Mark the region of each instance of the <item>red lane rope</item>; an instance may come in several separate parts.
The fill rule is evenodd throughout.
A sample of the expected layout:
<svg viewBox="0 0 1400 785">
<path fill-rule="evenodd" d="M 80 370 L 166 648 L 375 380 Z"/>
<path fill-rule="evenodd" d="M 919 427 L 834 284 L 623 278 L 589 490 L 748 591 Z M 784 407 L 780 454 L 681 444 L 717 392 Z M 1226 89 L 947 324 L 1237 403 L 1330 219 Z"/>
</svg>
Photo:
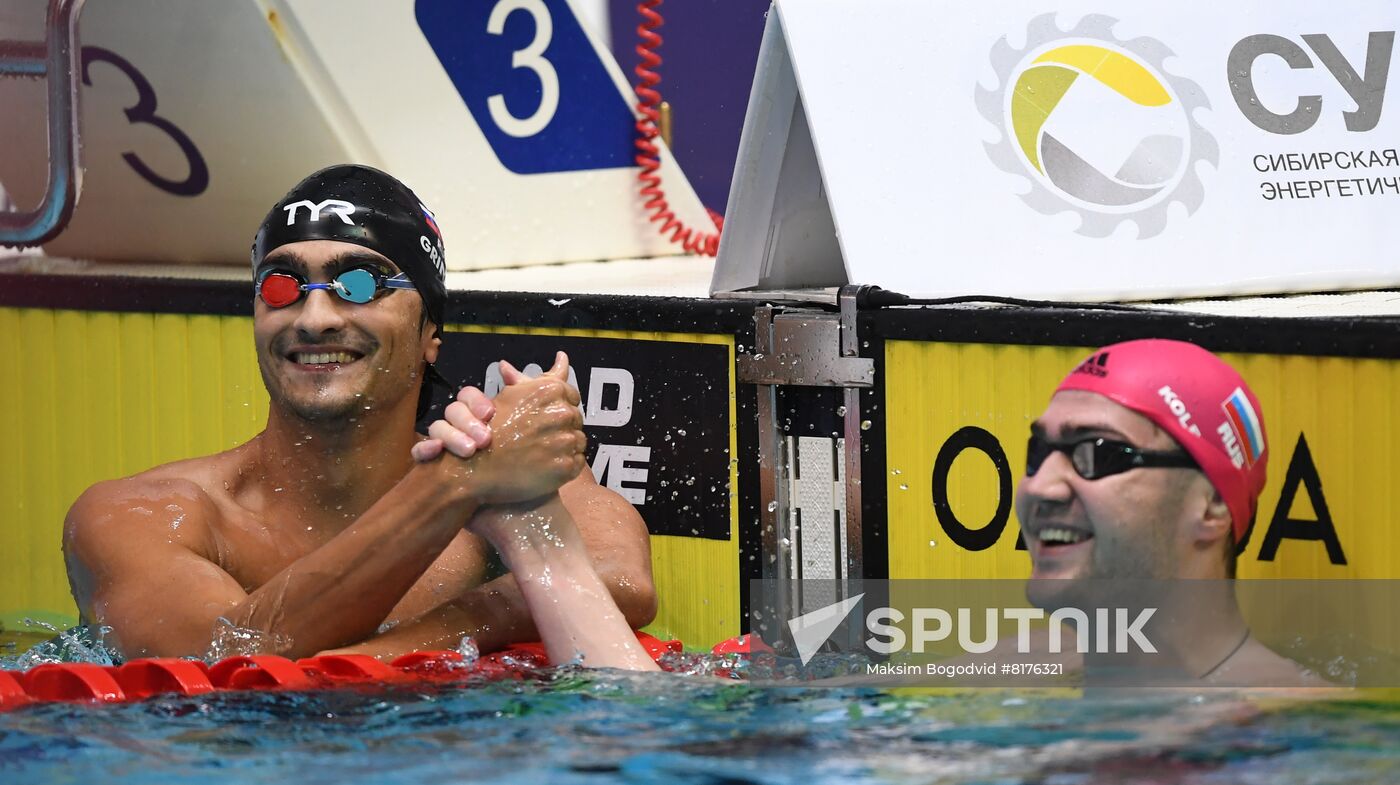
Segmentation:
<svg viewBox="0 0 1400 785">
<path fill-rule="evenodd" d="M 460 653 L 453 651 L 412 652 L 387 664 L 363 655 L 325 655 L 293 661 L 276 655 L 237 656 L 208 665 L 200 661 L 173 659 L 141 659 L 117 667 L 83 663 L 51 663 L 23 671 L 0 671 L 0 712 L 35 703 L 57 702 L 116 703 L 140 700 L 159 694 L 195 695 L 230 690 L 292 690 L 331 689 L 346 686 L 433 682 L 445 683 L 525 678 L 526 670 L 550 665 L 542 643 L 520 643 L 467 664 Z M 637 640 L 654 660 L 660 661 L 665 654 L 683 652 L 680 641 L 664 641 L 638 631 Z"/>
<path fill-rule="evenodd" d="M 634 161 L 642 168 L 637 177 L 641 185 L 639 193 L 644 199 L 643 209 L 651 213 L 650 222 L 660 223 L 659 232 L 663 236 L 670 234 L 669 242 L 681 244 L 687 253 L 717 256 L 723 220 L 721 215 L 713 211 L 708 211 L 717 231 L 708 234 L 687 226 L 675 216 L 666 199 L 660 174 L 660 150 L 655 140 L 659 133 L 661 95 L 656 87 L 662 79 L 656 70 L 663 62 L 657 51 L 664 40 L 655 30 L 663 24 L 663 17 L 655 10 L 664 0 L 642 0 L 637 7 L 643 21 L 636 27 L 640 41 L 635 50 L 641 59 L 634 70 L 639 80 L 635 88 L 639 99 L 637 110 L 641 116 L 636 123 L 638 138 L 634 141 L 638 151 Z"/>
</svg>

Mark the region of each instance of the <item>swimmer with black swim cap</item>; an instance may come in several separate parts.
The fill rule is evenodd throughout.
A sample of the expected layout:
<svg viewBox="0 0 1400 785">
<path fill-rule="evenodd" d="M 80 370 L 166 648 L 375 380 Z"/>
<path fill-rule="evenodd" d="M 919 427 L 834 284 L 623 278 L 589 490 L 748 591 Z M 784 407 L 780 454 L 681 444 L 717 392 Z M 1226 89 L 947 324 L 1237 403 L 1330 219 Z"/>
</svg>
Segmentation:
<svg viewBox="0 0 1400 785">
<path fill-rule="evenodd" d="M 1322 686 L 1326 684 L 1252 638 L 1236 603 L 1232 585 L 1237 544 L 1243 541 L 1265 483 L 1269 449 L 1261 404 L 1241 375 L 1222 359 L 1189 342 L 1150 339 L 1107 345 L 1080 362 L 1059 385 L 1044 413 L 1032 423 L 1025 475 L 1019 486 L 1015 507 L 1034 568 L 1026 593 L 1040 607 L 1092 604 L 1097 592 L 1144 586 L 1143 578 L 1152 580 L 1150 591 L 1181 589 L 1190 604 L 1189 625 L 1174 638 L 1154 642 L 1163 650 L 1151 665 L 1171 664 L 1192 681 L 1264 686 Z"/>
<path fill-rule="evenodd" d="M 385 172 L 363 165 L 346 164 L 329 167 L 313 173 L 291 189 L 268 213 L 254 239 L 251 254 L 257 292 L 264 305 L 281 308 L 294 303 L 316 288 L 326 288 L 348 302 L 365 303 L 397 288 L 417 291 L 422 303 L 422 319 L 435 325 L 435 337 L 440 338 L 446 301 L 446 256 L 442 234 L 432 213 L 408 187 Z M 341 272 L 341 277 L 328 284 L 308 284 L 293 271 L 266 262 L 268 255 L 282 247 L 312 239 L 355 244 L 379 254 L 402 271 L 392 276 L 372 265 Z M 420 419 L 430 406 L 432 382 L 449 386 L 428 361 L 416 412 Z"/>
<path fill-rule="evenodd" d="M 75 503 L 66 521 L 64 545 L 72 590 L 85 623 L 111 626 L 109 641 L 126 657 L 207 655 L 232 635 L 243 653 L 273 653 L 295 658 L 334 649 L 391 658 L 413 650 L 452 648 L 471 635 L 484 653 L 516 641 L 543 640 L 551 657 L 562 663 L 583 651 L 586 665 L 655 669 L 628 627 L 649 624 L 655 612 L 646 526 L 626 500 L 597 485 L 587 468 L 578 393 L 567 384 L 567 357 L 538 380 L 517 377 L 490 402 L 476 392 L 448 405 L 429 430 L 448 439 L 426 439 L 414 432 L 428 376 L 441 348 L 445 301 L 445 255 L 434 217 L 405 185 L 368 166 L 344 165 L 324 169 L 303 180 L 271 209 L 252 246 L 255 281 L 253 331 L 259 366 L 269 397 L 267 426 L 250 440 L 223 453 L 173 463 L 92 487 Z M 512 573 L 483 584 L 487 553 L 493 544 Z M 455 431 L 469 408 L 477 427 Z"/>
</svg>

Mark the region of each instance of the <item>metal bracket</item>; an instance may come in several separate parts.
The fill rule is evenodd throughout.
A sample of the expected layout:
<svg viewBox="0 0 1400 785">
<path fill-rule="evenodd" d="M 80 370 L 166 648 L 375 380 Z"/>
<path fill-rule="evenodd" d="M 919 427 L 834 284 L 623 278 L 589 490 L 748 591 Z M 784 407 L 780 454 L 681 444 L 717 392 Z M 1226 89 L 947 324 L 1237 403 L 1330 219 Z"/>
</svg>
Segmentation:
<svg viewBox="0 0 1400 785">
<path fill-rule="evenodd" d="M 755 309 L 755 354 L 737 358 L 738 380 L 758 386 L 761 526 L 763 576 L 783 582 L 792 577 L 792 547 L 798 538 L 790 502 L 791 455 L 778 422 L 777 391 L 778 386 L 843 387 L 843 439 L 832 442 L 844 447 L 844 531 L 840 532 L 846 565 L 833 573 L 854 579 L 863 576 L 863 556 L 861 546 L 861 443 L 862 421 L 859 392 L 875 385 L 874 359 L 861 357 L 857 328 L 859 286 L 843 287 L 838 295 L 839 313 L 803 309 L 780 312 L 770 305 Z M 786 596 L 786 589 L 778 588 L 784 603 L 800 602 L 800 598 Z"/>
<path fill-rule="evenodd" d="M 871 387 L 874 380 L 874 360 L 859 358 L 860 349 L 857 325 L 859 286 L 844 286 L 839 292 L 841 332 L 841 354 L 845 362 L 861 362 L 870 364 L 868 378 L 872 384 L 846 387 L 843 391 L 843 431 L 845 494 L 845 540 L 847 544 L 845 576 L 864 578 L 863 561 L 863 531 L 861 471 L 861 457 L 863 453 L 862 434 L 869 424 L 864 421 L 860 399 L 861 387 Z"/>
<path fill-rule="evenodd" d="M 48 184 L 39 206 L 34 212 L 0 212 L 0 246 L 38 246 L 54 238 L 67 226 L 81 191 L 82 172 L 80 165 L 79 112 L 80 101 L 78 76 L 81 66 L 81 47 L 78 40 L 78 19 L 85 0 L 51 0 L 46 21 L 46 44 L 0 41 L 0 76 L 48 78 Z"/>
<path fill-rule="evenodd" d="M 874 361 L 868 358 L 859 358 L 856 334 L 854 294 L 849 299 L 849 314 L 845 295 L 842 295 L 842 313 L 799 311 L 774 314 L 770 308 L 757 308 L 756 315 L 771 314 L 767 323 L 757 325 L 758 334 L 768 339 L 766 343 L 761 340 L 753 355 L 738 357 L 737 369 L 739 382 L 764 385 L 870 388 L 874 382 Z"/>
</svg>

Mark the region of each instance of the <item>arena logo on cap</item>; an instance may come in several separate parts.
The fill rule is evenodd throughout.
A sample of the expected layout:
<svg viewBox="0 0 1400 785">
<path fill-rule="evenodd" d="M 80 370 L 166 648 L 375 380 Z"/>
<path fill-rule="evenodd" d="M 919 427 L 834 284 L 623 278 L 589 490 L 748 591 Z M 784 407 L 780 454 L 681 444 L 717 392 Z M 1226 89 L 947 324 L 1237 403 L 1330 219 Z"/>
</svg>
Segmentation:
<svg viewBox="0 0 1400 785">
<path fill-rule="evenodd" d="M 1234 466 L 1238 468 L 1251 468 L 1262 455 L 1265 447 L 1262 429 L 1257 413 L 1242 388 L 1237 387 L 1231 395 L 1222 404 L 1226 419 L 1217 430 Z"/>
<path fill-rule="evenodd" d="M 1124 220 L 1136 221 L 1139 239 L 1154 237 L 1166 228 L 1170 203 L 1180 202 L 1193 214 L 1204 201 L 1204 187 L 1195 169 L 1202 160 L 1218 167 L 1219 151 L 1215 139 L 1196 122 L 1193 112 L 1210 106 L 1201 87 L 1189 79 L 1167 75 L 1161 64 L 1174 53 L 1164 43 L 1148 37 L 1120 40 L 1111 32 L 1119 20 L 1103 15 L 1086 15 L 1071 31 L 1061 31 L 1052 12 L 1030 22 L 1024 49 L 1014 49 L 1005 36 L 995 44 L 991 59 L 1000 83 L 995 91 L 978 86 L 975 99 L 980 113 L 1001 131 L 1001 141 L 987 144 L 988 157 L 1004 172 L 1031 177 L 1032 189 L 1021 197 L 1032 209 L 1049 216 L 1072 210 L 1081 216 L 1080 235 L 1108 238 Z"/>
</svg>

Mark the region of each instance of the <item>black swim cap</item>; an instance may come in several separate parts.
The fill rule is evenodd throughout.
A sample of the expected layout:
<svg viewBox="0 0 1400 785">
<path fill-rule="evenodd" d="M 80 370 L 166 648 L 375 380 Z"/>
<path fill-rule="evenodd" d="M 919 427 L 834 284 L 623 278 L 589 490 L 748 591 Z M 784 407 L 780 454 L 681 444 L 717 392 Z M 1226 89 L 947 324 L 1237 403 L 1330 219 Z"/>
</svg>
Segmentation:
<svg viewBox="0 0 1400 785">
<path fill-rule="evenodd" d="M 336 240 L 364 246 L 389 258 L 413 283 L 422 299 L 426 316 L 439 328 L 443 323 L 446 296 L 445 277 L 445 246 L 433 215 L 407 186 L 385 172 L 364 165 L 342 164 L 319 170 L 298 183 L 273 207 L 258 230 L 250 255 L 255 270 L 269 252 L 287 243 L 309 240 Z"/>
</svg>

